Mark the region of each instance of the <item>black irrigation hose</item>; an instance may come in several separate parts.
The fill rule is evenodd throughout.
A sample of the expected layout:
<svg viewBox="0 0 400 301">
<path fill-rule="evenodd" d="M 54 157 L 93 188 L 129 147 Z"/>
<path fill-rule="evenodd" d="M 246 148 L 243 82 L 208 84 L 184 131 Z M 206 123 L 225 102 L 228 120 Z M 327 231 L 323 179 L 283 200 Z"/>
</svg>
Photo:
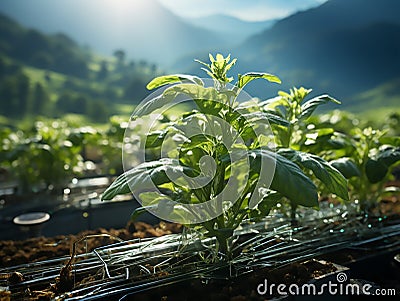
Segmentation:
<svg viewBox="0 0 400 301">
<path fill-rule="evenodd" d="M 158 238 L 120 242 L 95 249 L 92 253 L 76 255 L 77 262 L 73 262 L 73 256 L 54 259 L 8 268 L 0 269 L 0 275 L 10 275 L 14 272 L 21 272 L 27 280 L 9 287 L 15 297 L 26 287 L 42 287 L 52 281 L 58 274 L 65 261 L 69 259 L 73 275 L 81 277 L 91 275 L 95 277 L 91 281 L 79 285 L 69 292 L 58 297 L 67 300 L 92 300 L 114 296 L 119 296 L 123 300 L 134 294 L 155 288 L 197 278 L 208 279 L 219 279 L 221 274 L 229 277 L 236 277 L 252 271 L 255 267 L 281 267 L 294 262 L 302 261 L 325 254 L 345 249 L 370 250 L 369 244 L 375 244 L 374 249 L 396 248 L 400 245 L 399 241 L 390 241 L 389 238 L 400 237 L 400 225 L 389 220 L 367 225 L 361 216 L 349 216 L 343 212 L 347 208 L 337 211 L 333 210 L 326 216 L 315 218 L 308 216 L 304 227 L 293 228 L 282 219 L 268 218 L 260 223 L 248 223 L 235 233 L 237 239 L 246 234 L 246 240 L 236 245 L 233 250 L 241 252 L 229 263 L 211 264 L 200 258 L 216 258 L 212 248 L 215 241 L 211 238 L 201 241 L 198 233 L 168 235 Z M 8 286 L 7 277 L 0 277 L 0 286 Z"/>
</svg>

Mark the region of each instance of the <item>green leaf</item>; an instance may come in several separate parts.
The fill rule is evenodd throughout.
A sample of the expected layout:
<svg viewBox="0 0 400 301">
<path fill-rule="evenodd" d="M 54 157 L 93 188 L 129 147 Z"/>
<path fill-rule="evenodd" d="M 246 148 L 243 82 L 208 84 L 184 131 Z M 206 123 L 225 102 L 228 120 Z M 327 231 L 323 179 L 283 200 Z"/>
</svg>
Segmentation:
<svg viewBox="0 0 400 301">
<path fill-rule="evenodd" d="M 170 214 L 172 213 L 174 205 L 175 205 L 171 198 L 168 196 L 160 192 L 152 191 L 154 192 L 147 192 L 141 193 L 139 197 L 141 201 L 141 204 L 149 210 L 153 212 L 159 211 L 162 212 Z"/>
<path fill-rule="evenodd" d="M 176 74 L 172 75 L 167 75 L 154 78 L 154 79 L 147 84 L 146 88 L 149 90 L 155 89 L 164 85 L 180 82 L 188 81 L 194 84 L 203 86 L 204 84 L 202 80 L 199 77 L 190 75 L 182 74 Z"/>
<path fill-rule="evenodd" d="M 153 209 L 157 207 L 157 205 L 154 205 L 150 206 L 146 206 L 140 207 L 134 210 L 130 217 L 131 220 L 134 221 L 140 216 L 145 213 L 151 211 L 149 210 Z"/>
<path fill-rule="evenodd" d="M 259 103 L 260 107 L 264 107 L 264 110 L 268 111 L 271 110 L 277 110 L 277 107 L 284 107 L 288 108 L 290 106 L 288 101 L 287 98 L 280 96 L 278 96 L 271 99 L 268 99 Z"/>
<path fill-rule="evenodd" d="M 387 166 L 388 167 L 389 167 L 395 163 L 400 160 L 400 147 L 398 148 L 389 147 L 379 152 L 377 156 L 377 160 L 381 162 Z"/>
<path fill-rule="evenodd" d="M 282 194 L 279 193 L 275 191 L 269 190 L 265 196 L 262 200 L 258 205 L 257 207 L 260 212 L 263 213 L 264 216 L 267 216 L 272 208 L 275 207 L 278 202 L 283 198 Z"/>
<path fill-rule="evenodd" d="M 171 102 L 172 102 L 176 95 L 168 94 L 163 93 L 165 94 L 161 95 L 160 95 L 151 99 L 142 105 L 139 106 L 135 109 L 134 114 L 131 118 L 133 120 L 137 119 L 139 117 L 145 116 L 152 113 L 156 110 Z"/>
<path fill-rule="evenodd" d="M 348 179 L 353 178 L 351 177 L 361 176 L 361 173 L 355 162 L 350 158 L 346 157 L 345 157 L 330 161 L 330 164 L 342 173 L 343 176 Z"/>
<path fill-rule="evenodd" d="M 252 73 L 247 73 L 243 75 L 239 75 L 238 77 L 238 81 L 236 84 L 236 86 L 240 89 L 242 88 L 250 82 L 256 79 L 264 79 L 270 82 L 272 82 L 280 84 L 282 82 L 281 81 L 277 76 L 267 73 L 262 73 L 250 72 Z"/>
<path fill-rule="evenodd" d="M 102 195 L 101 198 L 103 200 L 110 200 L 114 198 L 114 197 L 118 195 L 131 193 L 128 183 L 126 180 L 126 176 L 127 175 L 123 174 L 119 176 L 118 176 L 116 180 L 110 185 Z"/>
<path fill-rule="evenodd" d="M 311 153 L 318 153 L 323 150 L 326 149 L 329 141 L 334 134 L 335 133 L 333 129 L 331 128 L 320 128 L 322 129 L 318 129 L 309 131 L 305 134 L 306 140 L 303 145 L 308 147 L 307 151 Z"/>
<path fill-rule="evenodd" d="M 305 119 L 311 116 L 315 110 L 319 105 L 325 104 L 329 102 L 334 102 L 332 103 L 340 104 L 341 103 L 337 100 L 328 95 L 322 95 L 311 99 L 307 101 L 303 104 L 301 106 L 301 113 L 299 117 L 300 120 Z"/>
<path fill-rule="evenodd" d="M 247 120 L 253 123 L 262 122 L 267 122 L 271 124 L 276 124 L 284 126 L 289 126 L 290 124 L 288 121 L 277 115 L 272 113 L 262 112 L 254 112 L 250 113 L 244 114 L 242 116 Z"/>
<path fill-rule="evenodd" d="M 380 143 L 383 144 L 391 145 L 396 147 L 400 147 L 400 138 L 399 136 L 396 136 L 392 137 L 381 137 L 379 140 Z"/>
<path fill-rule="evenodd" d="M 222 54 L 218 53 L 217 52 L 215 61 L 221 63 L 223 63 L 225 60 L 224 56 Z"/>
<path fill-rule="evenodd" d="M 146 138 L 146 142 L 145 145 L 146 149 L 151 148 L 153 148 L 161 146 L 167 133 L 167 131 L 154 131 L 156 132 L 149 133 Z"/>
<path fill-rule="evenodd" d="M 345 134 L 337 132 L 334 132 L 332 136 L 326 141 L 320 141 L 326 143 L 326 148 L 335 149 L 342 149 L 346 150 L 346 153 L 350 153 L 354 152 L 357 148 L 357 146 L 352 138 Z"/>
<path fill-rule="evenodd" d="M 390 166 L 394 164 L 400 160 L 400 148 L 389 147 L 382 151 L 377 154 L 375 158 L 370 158 L 367 162 L 365 168 L 366 173 L 368 180 L 372 183 L 377 183 L 384 179 L 387 174 L 389 170 Z"/>
<path fill-rule="evenodd" d="M 323 159 L 315 155 L 294 150 L 290 149 L 280 149 L 277 154 L 279 154 L 303 167 L 303 168 L 311 170 L 316 177 L 323 183 L 330 192 L 336 194 L 341 198 L 345 200 L 349 200 L 347 184 L 347 181 L 343 175 L 335 168 Z"/>
<path fill-rule="evenodd" d="M 175 220 L 180 220 L 183 222 L 188 220 L 184 217 L 188 215 L 184 213 L 193 214 L 185 208 L 172 200 L 172 199 L 165 195 L 157 193 L 145 193 L 140 195 L 140 199 L 142 200 L 142 204 L 149 204 L 138 208 L 133 212 L 131 216 L 131 220 L 135 220 L 138 217 L 144 213 L 149 212 L 157 215 L 161 213 L 169 216 Z M 147 194 L 147 197 L 142 195 Z"/>
<path fill-rule="evenodd" d="M 136 196 L 137 195 L 142 192 L 154 190 L 154 186 L 158 186 L 164 184 L 172 182 L 167 175 L 167 172 L 174 175 L 179 179 L 175 179 L 175 183 L 179 182 L 183 185 L 187 184 L 187 181 L 182 178 L 183 173 L 191 178 L 196 176 L 199 174 L 194 169 L 180 165 L 179 161 L 175 159 L 164 158 L 157 161 L 147 162 L 143 163 L 119 176 L 105 191 L 102 196 L 102 200 L 109 200 L 120 194 L 127 194 L 134 190 Z"/>
<path fill-rule="evenodd" d="M 208 154 L 200 147 L 203 146 L 199 144 L 191 147 L 187 147 L 185 144 L 184 148 L 181 148 L 180 153 L 180 161 L 184 164 L 191 167 L 196 170 L 199 170 L 199 159 Z M 190 150 L 191 154 L 191 155 L 186 154 Z"/>
<path fill-rule="evenodd" d="M 236 58 L 234 59 L 226 66 L 225 70 L 228 71 L 234 66 L 237 60 Z"/>
<path fill-rule="evenodd" d="M 260 171 L 261 165 L 261 160 L 266 160 L 263 162 L 271 162 L 275 161 L 276 166 L 272 182 L 269 188 L 278 192 L 284 196 L 290 199 L 293 203 L 309 207 L 313 207 L 318 206 L 318 196 L 317 189 L 313 182 L 309 179 L 297 165 L 279 154 L 264 150 L 257 150 L 249 152 L 249 158 L 252 172 Z"/>
<path fill-rule="evenodd" d="M 368 180 L 372 183 L 377 183 L 381 181 L 386 175 L 388 171 L 388 167 L 380 161 L 372 159 L 368 159 L 365 166 L 365 170 Z"/>
<path fill-rule="evenodd" d="M 196 84 L 179 84 L 169 87 L 160 95 L 151 99 L 145 103 L 137 107 L 132 118 L 133 120 L 139 117 L 148 115 L 152 113 L 156 110 L 170 103 L 176 99 L 180 95 L 186 95 L 190 99 L 197 101 L 208 101 L 213 102 L 214 106 L 217 104 L 221 106 L 222 104 L 213 100 L 220 99 L 222 102 L 222 99 L 227 97 L 227 95 L 218 92 L 215 88 L 211 87 L 207 88 L 200 86 Z"/>
<path fill-rule="evenodd" d="M 306 137 L 314 140 L 318 138 L 319 137 L 328 136 L 332 136 L 334 133 L 334 129 L 332 128 L 320 128 L 313 131 L 306 133 Z"/>
</svg>

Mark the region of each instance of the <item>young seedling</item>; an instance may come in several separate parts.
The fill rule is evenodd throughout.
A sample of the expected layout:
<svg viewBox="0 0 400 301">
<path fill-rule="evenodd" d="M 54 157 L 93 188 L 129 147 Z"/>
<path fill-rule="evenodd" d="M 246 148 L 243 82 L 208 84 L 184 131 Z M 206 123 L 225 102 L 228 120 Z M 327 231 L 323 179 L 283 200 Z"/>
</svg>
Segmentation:
<svg viewBox="0 0 400 301">
<path fill-rule="evenodd" d="M 272 74 L 254 72 L 238 75 L 236 83 L 232 85 L 234 78 L 228 76 L 227 72 L 237 62 L 218 53 L 215 58 L 210 54 L 210 64 L 202 62 L 203 68 L 212 79 L 212 84 L 205 88 L 205 81 L 195 76 L 179 74 L 157 77 L 146 86 L 150 89 L 163 88 L 161 94 L 151 99 L 137 109 L 132 117 L 133 122 L 142 116 L 151 114 L 163 106 L 183 96 L 189 96 L 197 107 L 168 122 L 162 130 L 147 134 L 147 138 L 145 142 L 146 150 L 152 149 L 152 159 L 127 169 L 104 193 L 102 197 L 106 201 L 120 194 L 132 192 L 140 201 L 143 208 L 136 211 L 135 216 L 146 209 L 156 214 L 167 214 L 168 219 L 183 223 L 186 227 L 195 227 L 203 232 L 205 236 L 216 238 L 216 260 L 229 260 L 231 256 L 233 232 L 245 218 L 265 217 L 281 198 L 286 197 L 296 206 L 318 207 L 318 191 L 314 183 L 302 168 L 309 169 L 335 193 L 347 198 L 346 181 L 340 173 L 319 157 L 287 148 L 275 152 L 275 140 L 270 129 L 270 123 L 285 130 L 290 138 L 294 124 L 293 120 L 280 114 L 276 108 L 266 111 L 261 108 L 265 105 L 251 98 L 244 102 L 239 102 L 245 86 L 254 79 L 263 79 L 275 83 L 280 83 L 280 79 Z M 319 101 L 315 100 L 302 110 L 304 118 L 312 112 Z M 173 141 L 182 141 L 178 148 L 168 147 Z M 159 150 L 159 157 L 154 157 L 155 150 Z M 153 184 L 158 190 L 151 189 Z M 169 150 L 165 153 L 164 146 Z"/>
</svg>

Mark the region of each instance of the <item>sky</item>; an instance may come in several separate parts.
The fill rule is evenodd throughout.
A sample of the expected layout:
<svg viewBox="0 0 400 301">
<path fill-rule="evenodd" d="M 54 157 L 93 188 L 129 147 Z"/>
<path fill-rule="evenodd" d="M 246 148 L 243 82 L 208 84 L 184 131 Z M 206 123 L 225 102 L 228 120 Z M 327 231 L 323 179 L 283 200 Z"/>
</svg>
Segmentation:
<svg viewBox="0 0 400 301">
<path fill-rule="evenodd" d="M 159 0 L 162 4 L 176 14 L 187 18 L 196 17 L 201 17 L 214 14 L 224 14 L 234 16 L 240 19 L 248 21 L 261 21 L 275 19 L 285 17 L 297 11 L 306 9 L 317 6 L 327 1 L 328 0 Z"/>
</svg>

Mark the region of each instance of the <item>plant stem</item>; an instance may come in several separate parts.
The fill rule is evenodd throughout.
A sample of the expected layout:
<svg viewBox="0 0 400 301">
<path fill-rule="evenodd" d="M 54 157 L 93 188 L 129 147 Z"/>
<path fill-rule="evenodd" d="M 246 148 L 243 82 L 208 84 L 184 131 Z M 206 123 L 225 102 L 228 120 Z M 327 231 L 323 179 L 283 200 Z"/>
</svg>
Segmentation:
<svg viewBox="0 0 400 301">
<path fill-rule="evenodd" d="M 292 202 L 290 202 L 291 208 L 291 225 L 293 226 L 297 226 L 298 222 L 297 224 L 296 214 L 297 208 L 297 204 L 296 204 Z"/>
<path fill-rule="evenodd" d="M 230 261 L 232 258 L 230 240 L 231 242 L 231 237 L 227 237 L 223 235 L 217 235 L 216 238 L 217 238 L 218 246 L 218 252 L 222 254 L 226 257 L 226 261 Z"/>
</svg>

